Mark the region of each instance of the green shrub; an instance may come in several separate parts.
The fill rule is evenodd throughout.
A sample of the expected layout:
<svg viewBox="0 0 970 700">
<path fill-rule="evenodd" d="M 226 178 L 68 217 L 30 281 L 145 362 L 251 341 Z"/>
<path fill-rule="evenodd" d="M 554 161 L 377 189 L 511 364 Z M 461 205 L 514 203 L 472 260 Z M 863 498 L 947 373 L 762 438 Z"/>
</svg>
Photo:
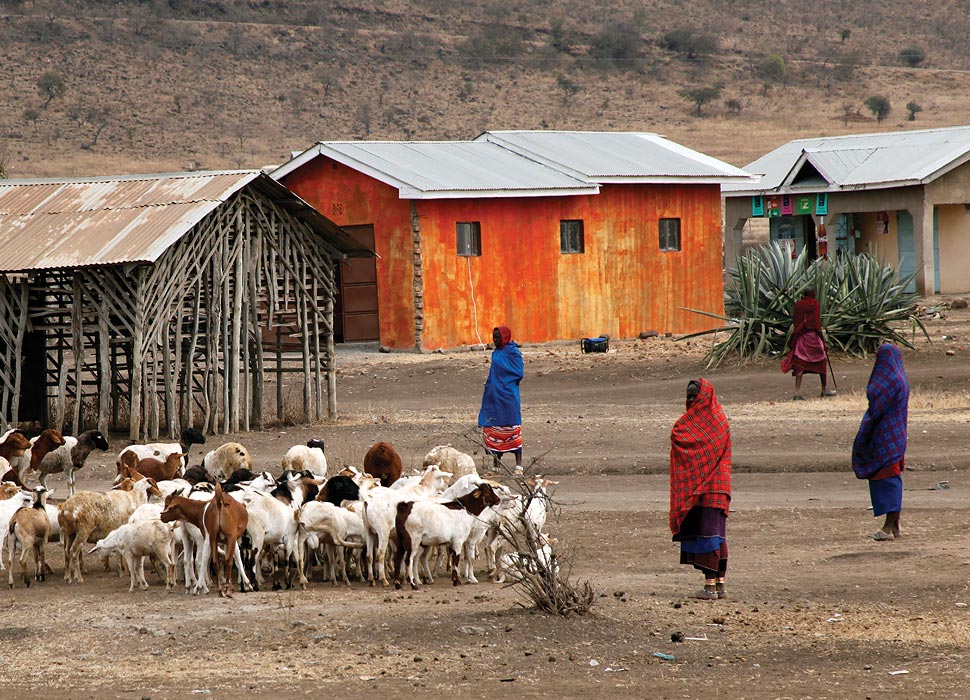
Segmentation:
<svg viewBox="0 0 970 700">
<path fill-rule="evenodd" d="M 815 288 L 820 307 L 823 335 L 831 349 L 859 356 L 871 354 L 885 341 L 913 347 L 901 331 L 906 324 L 913 333 L 917 327 L 926 335 L 922 322 L 916 315 L 916 294 L 905 291 L 914 275 L 901 279 L 892 266 L 884 265 L 868 254 L 844 254 L 833 260 L 821 258 L 808 265 L 805 251 L 793 261 L 787 249 L 776 243 L 738 255 L 736 267 L 729 272 L 729 283 L 725 293 L 725 316 L 691 310 L 727 322 L 722 327 L 685 336 L 681 339 L 721 332 L 728 332 L 728 338 L 714 345 L 707 357 L 708 367 L 716 367 L 735 357 L 739 363 L 778 355 L 785 351 L 792 322 L 792 308 L 806 288 Z"/>
</svg>

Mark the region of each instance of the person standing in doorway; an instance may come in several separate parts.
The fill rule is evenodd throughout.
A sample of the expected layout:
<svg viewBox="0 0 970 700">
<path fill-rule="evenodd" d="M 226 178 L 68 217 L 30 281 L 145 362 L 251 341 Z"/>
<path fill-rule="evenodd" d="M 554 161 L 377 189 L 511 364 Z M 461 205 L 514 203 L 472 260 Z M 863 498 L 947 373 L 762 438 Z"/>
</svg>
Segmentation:
<svg viewBox="0 0 970 700">
<path fill-rule="evenodd" d="M 877 541 L 889 541 L 900 537 L 900 518 L 903 488 L 901 474 L 904 468 L 904 459 L 907 441 L 909 385 L 899 348 L 887 343 L 880 346 L 866 391 L 869 404 L 853 444 L 852 455 L 852 467 L 857 478 L 868 480 L 874 517 L 885 515 L 884 525 L 872 537 Z"/>
<path fill-rule="evenodd" d="M 483 431 L 483 438 L 486 451 L 493 456 L 495 467 L 499 467 L 503 454 L 510 452 L 514 454 L 516 467 L 521 468 L 522 462 L 521 402 L 519 385 L 524 376 L 524 368 L 522 356 L 518 346 L 511 338 L 511 331 L 506 325 L 493 328 L 494 349 L 492 353 L 489 374 L 485 384 L 478 422 Z"/>
<path fill-rule="evenodd" d="M 795 303 L 793 310 L 793 322 L 789 344 L 790 350 L 782 360 L 782 371 L 786 373 L 791 372 L 795 378 L 795 393 L 792 400 L 804 400 L 801 390 L 803 375 L 807 373 L 820 375 L 822 397 L 836 396 L 836 392 L 827 388 L 827 352 L 821 332 L 820 307 L 816 298 L 816 291 L 810 288 L 804 291 L 801 299 Z"/>
<path fill-rule="evenodd" d="M 725 585 L 728 554 L 726 538 L 726 525 L 731 499 L 731 461 L 732 453 L 729 423 L 710 382 L 704 379 L 690 381 L 687 388 L 685 412 L 672 428 L 670 458 L 670 498 L 669 521 L 673 541 L 681 542 L 680 563 L 694 566 L 704 574 L 704 587 L 694 595 L 697 599 L 712 600 L 728 597 Z"/>
</svg>

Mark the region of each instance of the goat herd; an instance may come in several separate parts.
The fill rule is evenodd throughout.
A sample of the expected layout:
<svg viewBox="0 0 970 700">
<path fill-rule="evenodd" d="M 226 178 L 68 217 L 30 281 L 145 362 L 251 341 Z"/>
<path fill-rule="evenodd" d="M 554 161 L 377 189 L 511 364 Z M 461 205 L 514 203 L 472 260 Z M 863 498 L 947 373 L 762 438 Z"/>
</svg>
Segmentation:
<svg viewBox="0 0 970 700">
<path fill-rule="evenodd" d="M 129 591 L 148 588 L 143 565 L 147 556 L 170 591 L 182 580 L 187 593 L 208 593 L 211 579 L 221 595 L 232 596 L 233 565 L 240 591 L 257 590 L 269 574 L 275 589 L 291 586 L 295 575 L 305 590 L 312 567 L 319 564 L 324 580 L 349 582 L 348 569 L 371 585 L 408 582 L 415 590 L 420 583 L 433 583 L 432 569 L 447 561 L 453 584 L 476 583 L 473 564 L 481 548 L 489 576 L 499 582 L 553 566 L 552 541 L 543 532 L 548 504 L 547 481 L 540 476 L 512 478 L 514 488 L 478 475 L 473 457 L 448 446 L 435 447 L 425 456 L 423 469 L 411 476 L 402 476 L 402 460 L 390 443 L 378 442 L 367 451 L 361 469 L 349 466 L 331 474 L 321 439 L 291 447 L 282 458 L 282 473 L 254 472 L 252 458 L 245 446 L 231 441 L 206 454 L 201 465 L 189 467 L 188 454 L 192 444 L 205 444 L 205 437 L 196 429 L 183 430 L 181 443 L 130 445 L 118 455 L 115 485 L 108 492 L 76 491 L 74 474 L 93 450 L 110 448 L 102 432 L 91 430 L 72 438 L 50 428 L 31 440 L 15 430 L 0 436 L 0 570 L 6 553 L 9 587 L 14 588 L 14 559 L 18 557 L 24 585 L 44 580 L 50 569 L 45 560 L 46 543 L 60 540 L 64 550 L 64 576 L 66 583 L 83 583 L 83 550 L 103 557 L 106 571 L 113 553 L 130 573 Z M 68 498 L 61 504 L 48 503 L 47 475 L 64 472 L 67 478 Z M 37 473 L 39 485 L 30 490 L 23 483 L 29 472 Z M 30 553 L 35 560 L 32 575 L 26 570 Z"/>
</svg>

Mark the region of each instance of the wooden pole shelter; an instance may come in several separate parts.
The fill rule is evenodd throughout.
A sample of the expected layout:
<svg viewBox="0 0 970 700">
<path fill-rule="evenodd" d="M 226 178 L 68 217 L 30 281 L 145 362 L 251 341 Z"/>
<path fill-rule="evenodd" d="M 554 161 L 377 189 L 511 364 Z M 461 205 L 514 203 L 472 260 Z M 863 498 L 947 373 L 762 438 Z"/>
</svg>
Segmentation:
<svg viewBox="0 0 970 700">
<path fill-rule="evenodd" d="M 126 429 L 131 440 L 177 437 L 183 427 L 195 426 L 211 433 L 264 428 L 265 376 L 276 376 L 277 418 L 310 421 L 336 417 L 336 368 L 334 358 L 334 300 L 337 293 L 335 268 L 344 253 L 311 222 L 294 214 L 295 206 L 267 187 L 248 184 L 226 198 L 149 262 L 127 262 L 0 274 L 0 423 L 5 428 L 19 423 L 22 394 L 35 394 L 55 418 L 52 426 L 78 434 L 89 427 Z M 43 363 L 24 375 L 27 339 L 43 349 Z M 284 380 L 302 388 L 302 409 L 285 405 Z"/>
</svg>

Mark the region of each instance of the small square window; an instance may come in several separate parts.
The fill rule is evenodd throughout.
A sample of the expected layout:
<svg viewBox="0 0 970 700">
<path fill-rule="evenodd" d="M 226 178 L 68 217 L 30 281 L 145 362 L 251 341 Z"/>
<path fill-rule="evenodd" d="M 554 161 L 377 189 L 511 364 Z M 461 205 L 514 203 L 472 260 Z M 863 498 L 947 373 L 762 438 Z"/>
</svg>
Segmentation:
<svg viewBox="0 0 970 700">
<path fill-rule="evenodd" d="M 561 253 L 567 254 L 578 253 L 584 253 L 585 249 L 584 244 L 584 222 L 581 220 L 560 220 L 560 241 Z"/>
<path fill-rule="evenodd" d="M 480 222 L 459 222 L 456 224 L 457 246 L 457 255 L 469 257 L 481 255 L 481 235 Z"/>
<path fill-rule="evenodd" d="M 663 218 L 659 220 L 659 247 L 660 251 L 681 251 L 681 222 L 680 218 Z"/>
</svg>

